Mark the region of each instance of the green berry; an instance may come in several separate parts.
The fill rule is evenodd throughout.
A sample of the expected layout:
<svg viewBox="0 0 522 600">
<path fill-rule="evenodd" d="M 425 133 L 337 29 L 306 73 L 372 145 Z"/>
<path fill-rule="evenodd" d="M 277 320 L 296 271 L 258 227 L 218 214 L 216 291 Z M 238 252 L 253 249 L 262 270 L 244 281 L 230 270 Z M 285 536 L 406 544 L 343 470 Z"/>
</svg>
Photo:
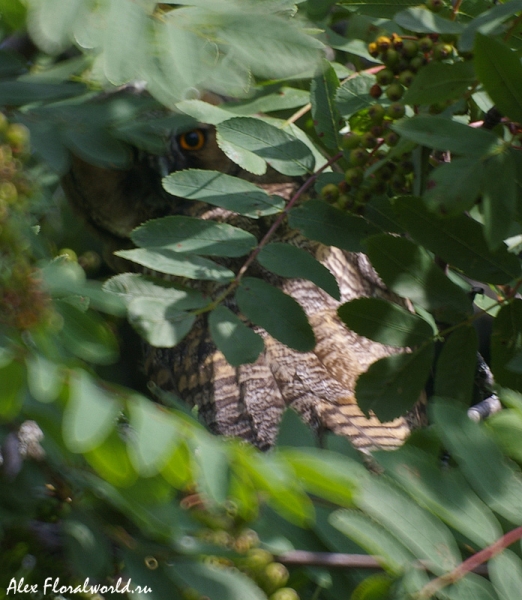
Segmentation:
<svg viewBox="0 0 522 600">
<path fill-rule="evenodd" d="M 343 149 L 348 150 L 354 149 L 360 146 L 361 136 L 354 133 L 348 133 L 343 137 L 342 141 L 342 145 Z"/>
<path fill-rule="evenodd" d="M 419 48 L 418 43 L 413 40 L 404 40 L 403 45 L 402 51 L 402 55 L 407 58 L 413 58 L 417 55 Z"/>
<path fill-rule="evenodd" d="M 431 11 L 435 13 L 439 12 L 443 9 L 445 5 L 444 0 L 426 0 L 426 7 Z"/>
<path fill-rule="evenodd" d="M 377 124 L 381 123 L 385 115 L 385 110 L 383 106 L 379 104 L 374 104 L 369 107 L 368 111 L 368 115 L 373 123 Z"/>
<path fill-rule="evenodd" d="M 29 130 L 24 125 L 17 123 L 9 125 L 5 133 L 7 142 L 12 146 L 16 148 L 21 148 L 27 145 L 29 141 Z"/>
<path fill-rule="evenodd" d="M 292 588 L 282 588 L 273 593 L 269 598 L 269 600 L 299 600 L 299 597 L 296 591 Z"/>
<path fill-rule="evenodd" d="M 335 203 L 334 206 L 342 210 L 345 210 L 350 207 L 352 201 L 351 197 L 346 194 L 341 194 Z"/>
<path fill-rule="evenodd" d="M 414 73 L 408 70 L 405 70 L 399 74 L 398 81 L 403 85 L 406 87 L 409 87 L 413 81 L 415 77 Z"/>
<path fill-rule="evenodd" d="M 382 86 L 386 86 L 390 84 L 394 80 L 394 76 L 393 72 L 389 69 L 385 68 L 377 73 L 376 76 L 376 80 L 378 84 Z"/>
<path fill-rule="evenodd" d="M 430 37 L 426 36 L 419 40 L 419 47 L 420 51 L 425 53 L 430 51 L 431 50 L 433 46 L 433 42 Z"/>
<path fill-rule="evenodd" d="M 391 48 L 382 54 L 382 59 L 383 63 L 388 67 L 392 67 L 398 63 L 400 59 L 400 56 L 396 49 Z"/>
<path fill-rule="evenodd" d="M 407 158 L 402 158 L 400 162 L 399 163 L 398 168 L 403 174 L 407 174 L 412 173 L 414 169 L 414 165 L 412 161 L 408 158 L 406 157 Z"/>
<path fill-rule="evenodd" d="M 385 135 L 383 139 L 386 144 L 391 147 L 396 146 L 400 138 L 399 134 L 393 131 L 388 131 Z"/>
<path fill-rule="evenodd" d="M 382 136 L 383 130 L 382 126 L 380 125 L 373 125 L 370 129 L 370 133 L 376 138 L 378 138 Z"/>
<path fill-rule="evenodd" d="M 452 55 L 453 49 L 451 45 L 440 42 L 434 45 L 433 50 L 433 58 L 436 60 L 444 60 L 448 58 Z"/>
<path fill-rule="evenodd" d="M 0 198 L 7 203 L 12 203 L 16 201 L 18 197 L 18 192 L 16 186 L 11 182 L 4 182 L 0 184 Z"/>
<path fill-rule="evenodd" d="M 396 82 L 388 86 L 386 90 L 386 94 L 389 99 L 393 102 L 395 102 L 401 99 L 404 93 L 404 87 L 400 83 Z"/>
<path fill-rule="evenodd" d="M 374 135 L 370 132 L 364 133 L 361 139 L 361 146 L 364 148 L 369 148 L 367 149 L 374 148 L 377 144 L 377 140 Z"/>
<path fill-rule="evenodd" d="M 286 585 L 289 577 L 289 573 L 287 569 L 282 563 L 272 562 L 266 566 L 262 579 L 265 586 L 269 591 L 281 588 Z"/>
<path fill-rule="evenodd" d="M 387 109 L 387 114 L 391 119 L 396 120 L 402 118 L 405 114 L 405 107 L 403 104 L 397 103 L 392 103 Z"/>
<path fill-rule="evenodd" d="M 359 186 L 362 182 L 364 178 L 364 174 L 363 170 L 359 167 L 349 168 L 345 173 L 345 181 L 351 186 L 355 187 Z"/>
<path fill-rule="evenodd" d="M 427 62 L 424 56 L 417 56 L 412 59 L 411 60 L 409 64 L 409 70 L 415 73 L 423 67 L 426 63 Z"/>
<path fill-rule="evenodd" d="M 253 548 L 247 552 L 244 562 L 245 566 L 255 571 L 263 571 L 267 565 L 273 562 L 273 555 L 269 552 L 263 549 L 259 548 Z"/>
<path fill-rule="evenodd" d="M 9 122 L 5 114 L 0 112 L 0 133 L 4 133 L 6 132 L 9 125 Z"/>
<path fill-rule="evenodd" d="M 327 184 L 322 188 L 321 193 L 322 198 L 329 202 L 335 202 L 339 195 L 339 189 L 337 185 L 331 183 Z"/>
<path fill-rule="evenodd" d="M 350 152 L 349 159 L 351 165 L 356 166 L 362 166 L 367 163 L 369 159 L 369 155 L 367 151 L 363 148 L 356 148 Z"/>
</svg>

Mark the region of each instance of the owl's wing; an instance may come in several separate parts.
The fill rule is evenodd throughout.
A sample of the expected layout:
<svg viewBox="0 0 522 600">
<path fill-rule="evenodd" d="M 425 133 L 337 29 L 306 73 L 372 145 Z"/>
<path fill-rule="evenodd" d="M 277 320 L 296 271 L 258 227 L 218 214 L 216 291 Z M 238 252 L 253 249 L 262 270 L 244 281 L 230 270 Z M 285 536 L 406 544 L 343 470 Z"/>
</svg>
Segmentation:
<svg viewBox="0 0 522 600">
<path fill-rule="evenodd" d="M 268 448 L 274 444 L 282 415 L 287 406 L 293 409 L 316 431 L 329 430 L 349 438 L 355 447 L 364 450 L 395 447 L 403 443 L 410 431 L 410 425 L 404 417 L 382 424 L 376 417 L 366 418 L 356 403 L 354 392 L 356 379 L 373 361 L 398 351 L 361 337 L 349 330 L 338 318 L 336 312 L 339 303 L 309 281 L 297 279 L 279 280 L 280 287 L 298 301 L 306 312 L 315 334 L 317 343 L 313 352 L 301 353 L 287 347 L 260 328 L 254 328 L 264 338 L 265 348 L 255 363 L 232 367 L 212 342 L 205 317 L 201 316 L 188 337 L 173 349 L 147 348 L 146 372 L 158 386 L 177 395 L 198 409 L 200 416 L 214 433 L 240 437 L 263 449 Z M 342 302 L 361 296 L 390 296 L 363 255 L 348 253 L 315 244 L 315 254 L 335 275 L 340 285 Z"/>
</svg>

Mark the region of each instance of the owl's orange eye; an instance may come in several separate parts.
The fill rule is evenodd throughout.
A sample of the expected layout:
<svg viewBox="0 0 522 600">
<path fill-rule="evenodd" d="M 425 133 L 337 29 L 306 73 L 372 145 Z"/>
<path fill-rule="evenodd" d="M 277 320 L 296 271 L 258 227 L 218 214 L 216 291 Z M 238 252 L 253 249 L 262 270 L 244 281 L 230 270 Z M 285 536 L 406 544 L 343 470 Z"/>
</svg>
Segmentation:
<svg viewBox="0 0 522 600">
<path fill-rule="evenodd" d="M 184 150 L 194 151 L 199 150 L 204 146 L 206 140 L 204 132 L 199 129 L 197 129 L 181 134 L 178 139 L 180 147 Z"/>
</svg>

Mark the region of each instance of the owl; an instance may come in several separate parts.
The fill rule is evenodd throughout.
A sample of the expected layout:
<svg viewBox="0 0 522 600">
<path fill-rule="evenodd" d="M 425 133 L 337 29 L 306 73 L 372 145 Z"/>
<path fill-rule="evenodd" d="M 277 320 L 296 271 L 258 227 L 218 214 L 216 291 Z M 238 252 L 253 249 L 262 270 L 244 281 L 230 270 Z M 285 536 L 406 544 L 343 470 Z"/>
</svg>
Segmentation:
<svg viewBox="0 0 522 600">
<path fill-rule="evenodd" d="M 336 300 L 307 280 L 282 278 L 271 273 L 254 261 L 247 275 L 261 278 L 293 297 L 303 308 L 314 331 L 316 344 L 312 352 L 299 352 L 286 346 L 256 325 L 250 325 L 264 339 L 264 349 L 254 364 L 230 365 L 211 339 L 206 313 L 199 316 L 189 334 L 174 348 L 159 348 L 145 344 L 144 367 L 147 377 L 160 389 L 174 394 L 198 410 L 199 415 L 210 430 L 216 434 L 241 438 L 264 450 L 274 446 L 283 412 L 290 407 L 318 433 L 330 431 L 348 438 L 357 449 L 392 448 L 402 444 L 417 421 L 417 416 L 407 416 L 383 424 L 374 415 L 367 418 L 358 406 L 354 393 L 357 377 L 375 361 L 398 351 L 360 336 L 347 328 L 339 319 L 336 311 L 340 304 L 359 297 L 377 297 L 400 302 L 383 284 L 364 254 L 347 252 L 311 241 L 283 223 L 271 241 L 285 242 L 303 248 L 330 270 L 338 282 L 341 298 Z M 137 267 L 111 254 L 115 250 L 132 247 L 128 234 L 136 227 L 149 219 L 170 215 L 185 215 L 228 223 L 247 230 L 259 239 L 270 227 L 273 216 L 254 220 L 199 202 L 188 201 L 168 194 L 161 185 L 162 175 L 187 168 L 210 169 L 243 178 L 288 199 L 300 182 L 269 169 L 265 175 L 258 177 L 244 170 L 227 158 L 217 144 L 215 131 L 212 127 L 203 126 L 171 137 L 166 155 L 158 157 L 135 152 L 131 167 L 125 170 L 112 170 L 91 165 L 73 156 L 71 170 L 63 179 L 63 188 L 71 204 L 106 244 L 108 262 L 114 270 L 121 272 Z M 231 300 L 227 306 L 238 313 L 237 308 Z"/>
</svg>

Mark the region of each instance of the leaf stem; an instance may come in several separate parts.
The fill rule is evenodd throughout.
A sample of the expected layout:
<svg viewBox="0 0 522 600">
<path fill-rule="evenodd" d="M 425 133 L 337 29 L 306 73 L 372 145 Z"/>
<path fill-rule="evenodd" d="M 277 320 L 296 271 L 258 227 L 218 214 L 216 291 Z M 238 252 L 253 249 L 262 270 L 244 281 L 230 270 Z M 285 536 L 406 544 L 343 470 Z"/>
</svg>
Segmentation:
<svg viewBox="0 0 522 600">
<path fill-rule="evenodd" d="M 422 600 L 430 598 L 438 591 L 448 585 L 455 583 L 469 573 L 501 552 L 510 545 L 522 538 L 522 527 L 518 527 L 504 535 L 491 545 L 473 555 L 463 562 L 450 572 L 431 581 L 420 590 L 417 595 L 418 600 Z"/>
</svg>

